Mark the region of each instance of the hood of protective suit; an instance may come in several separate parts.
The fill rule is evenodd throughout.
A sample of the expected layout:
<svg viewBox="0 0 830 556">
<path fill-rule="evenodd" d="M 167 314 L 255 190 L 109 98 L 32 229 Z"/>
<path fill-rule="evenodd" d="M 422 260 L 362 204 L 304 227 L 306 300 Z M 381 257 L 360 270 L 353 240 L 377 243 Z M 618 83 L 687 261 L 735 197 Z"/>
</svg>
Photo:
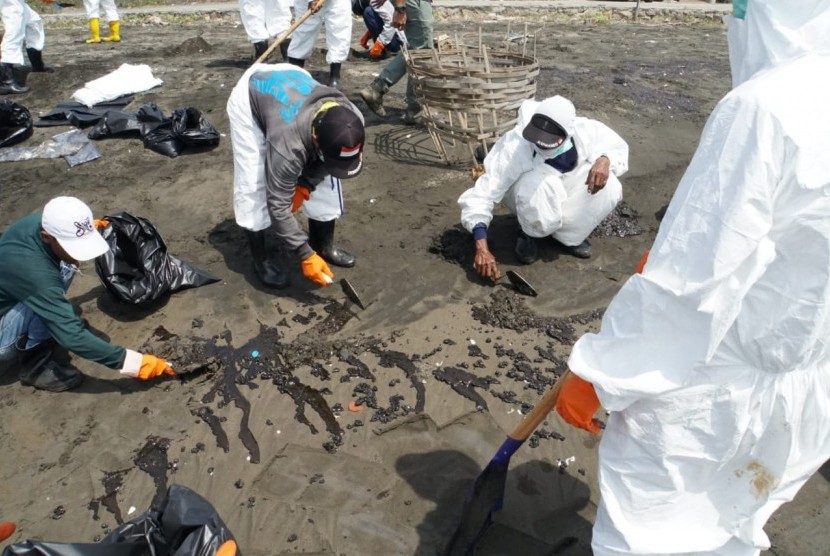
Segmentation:
<svg viewBox="0 0 830 556">
<path fill-rule="evenodd" d="M 830 53 L 830 0 L 734 0 L 734 15 L 728 19 L 728 38 L 733 87 L 737 86 L 764 70 L 809 53 Z"/>
</svg>

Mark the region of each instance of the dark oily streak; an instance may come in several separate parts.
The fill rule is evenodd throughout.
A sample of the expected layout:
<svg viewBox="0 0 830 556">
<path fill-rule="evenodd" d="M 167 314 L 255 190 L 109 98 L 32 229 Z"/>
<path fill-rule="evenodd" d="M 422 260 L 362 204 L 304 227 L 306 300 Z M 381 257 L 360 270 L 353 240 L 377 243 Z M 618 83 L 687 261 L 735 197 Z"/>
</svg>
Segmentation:
<svg viewBox="0 0 830 556">
<path fill-rule="evenodd" d="M 117 494 L 123 484 L 123 480 L 127 470 L 109 472 L 105 473 L 102 482 L 105 492 L 98 500 L 108 511 L 114 515 L 117 524 L 123 524 L 123 519 L 120 508 L 117 501 Z"/>
<path fill-rule="evenodd" d="M 396 367 L 402 370 L 410 380 L 412 385 L 416 392 L 416 401 L 414 409 L 417 413 L 423 412 L 425 405 L 425 386 L 418 377 L 417 368 L 408 356 L 401 352 L 376 349 L 375 353 L 379 356 L 380 360 L 379 364 L 385 368 L 392 368 Z"/>
<path fill-rule="evenodd" d="M 217 446 L 222 449 L 225 453 L 229 453 L 229 441 L 227 435 L 223 429 L 219 419 L 209 407 L 204 406 L 199 408 L 191 410 L 191 414 L 198 417 L 208 425 L 216 440 Z"/>
<path fill-rule="evenodd" d="M 164 499 L 167 489 L 167 472 L 169 465 L 167 451 L 170 444 L 170 440 L 166 438 L 162 438 L 154 436 L 149 436 L 146 443 L 138 452 L 133 461 L 137 467 L 152 477 L 156 488 L 156 493 L 150 505 L 158 507 Z"/>
<path fill-rule="evenodd" d="M 449 385 L 456 392 L 462 396 L 474 402 L 479 409 L 489 410 L 488 405 L 481 395 L 474 391 L 474 388 L 481 388 L 485 390 L 489 389 L 490 381 L 485 377 L 480 377 L 462 369 L 455 367 L 446 367 L 434 370 L 433 375 L 436 379 Z"/>
</svg>

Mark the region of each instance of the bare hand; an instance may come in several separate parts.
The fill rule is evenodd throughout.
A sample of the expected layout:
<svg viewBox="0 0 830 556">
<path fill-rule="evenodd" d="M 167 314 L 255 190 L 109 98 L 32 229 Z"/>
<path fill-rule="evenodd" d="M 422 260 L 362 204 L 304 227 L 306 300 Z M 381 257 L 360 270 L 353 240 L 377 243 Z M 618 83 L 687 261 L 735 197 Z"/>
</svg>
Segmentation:
<svg viewBox="0 0 830 556">
<path fill-rule="evenodd" d="M 392 26 L 397 29 L 403 30 L 405 28 L 407 20 L 407 13 L 400 13 L 396 11 L 393 15 L 392 22 Z"/>
<path fill-rule="evenodd" d="M 371 0 L 370 4 L 373 8 L 377 9 L 381 7 L 386 1 L 387 0 Z"/>
<path fill-rule="evenodd" d="M 474 260 L 474 268 L 482 277 L 489 278 L 494 282 L 501 278 L 501 273 L 497 266 L 495 257 L 489 250 L 486 239 L 476 240 L 476 250 Z"/>
<path fill-rule="evenodd" d="M 605 187 L 610 174 L 610 161 L 607 156 L 602 156 L 594 163 L 589 173 L 586 183 L 587 184 L 589 193 L 593 195 Z"/>
<path fill-rule="evenodd" d="M 308 8 L 311 12 L 316 14 L 323 6 L 325 0 L 313 0 L 308 3 Z"/>
</svg>

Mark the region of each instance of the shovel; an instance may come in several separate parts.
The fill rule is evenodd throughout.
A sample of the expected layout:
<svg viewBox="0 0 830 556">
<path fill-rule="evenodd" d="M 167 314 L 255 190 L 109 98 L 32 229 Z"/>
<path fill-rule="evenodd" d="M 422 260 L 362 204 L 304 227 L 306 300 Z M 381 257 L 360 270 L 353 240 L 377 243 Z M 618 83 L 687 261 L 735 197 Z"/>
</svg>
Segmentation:
<svg viewBox="0 0 830 556">
<path fill-rule="evenodd" d="M 521 446 L 556 405 L 562 386 L 571 378 L 571 371 L 567 370 L 557 381 L 517 428 L 509 435 L 485 468 L 476 479 L 465 501 L 461 521 L 445 551 L 445 556 L 467 556 L 473 553 L 474 547 L 484 534 L 491 522 L 493 513 L 501 509 L 503 505 L 504 491 L 510 458 Z"/>
</svg>

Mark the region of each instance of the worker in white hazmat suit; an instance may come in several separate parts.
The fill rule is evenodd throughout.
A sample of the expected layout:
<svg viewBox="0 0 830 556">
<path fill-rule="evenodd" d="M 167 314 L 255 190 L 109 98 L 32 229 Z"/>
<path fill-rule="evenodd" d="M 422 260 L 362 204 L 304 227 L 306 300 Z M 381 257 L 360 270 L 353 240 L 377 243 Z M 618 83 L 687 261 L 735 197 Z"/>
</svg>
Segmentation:
<svg viewBox="0 0 830 556">
<path fill-rule="evenodd" d="M 830 114 L 826 106 L 830 80 L 830 0 L 751 0 L 735 7 L 727 28 L 734 89 L 717 104 L 705 127 L 696 152 L 670 204 L 642 273 L 631 277 L 607 307 L 599 333 L 585 335 L 575 344 L 568 364 L 578 377 L 565 383 L 556 409 L 569 423 L 597 431 L 591 417 L 600 404 L 611 412 L 599 449 L 601 502 L 593 532 L 593 549 L 596 556 L 630 554 L 688 554 L 755 555 L 771 545 L 762 527 L 776 509 L 789 500 L 830 455 L 830 320 L 827 309 L 830 298 Z"/>
<path fill-rule="evenodd" d="M 272 228 L 291 254 L 300 259 L 303 276 L 322 286 L 330 285 L 334 276 L 326 263 L 348 268 L 355 264 L 355 256 L 334 245 L 335 220 L 343 214 L 341 179 L 355 178 L 362 171 L 365 134 L 362 114 L 341 92 L 316 82 L 307 71 L 289 64 L 253 64 L 233 89 L 227 104 L 234 158 L 234 211 L 237 224 L 245 230 L 256 274 L 262 283 L 272 288 L 285 288 L 290 279 L 266 245 L 265 230 Z M 304 232 L 294 215 L 301 208 L 308 218 L 308 235 Z"/>
<path fill-rule="evenodd" d="M 341 66 L 349 54 L 352 30 L 351 0 L 295 0 L 295 13 L 299 16 L 310 9 L 315 13 L 294 31 L 292 40 L 287 52 L 288 62 L 303 68 L 305 62 L 311 55 L 321 26 L 325 25 L 325 37 L 327 49 L 326 61 L 329 65 L 329 86 L 339 90 L 341 86 Z"/>
<path fill-rule="evenodd" d="M 240 16 L 249 41 L 253 44 L 255 62 L 268 49 L 269 42 L 284 32 L 290 27 L 292 18 L 291 7 L 291 0 L 240 0 Z M 279 46 L 284 61 L 287 60 L 287 50 L 291 39 L 286 39 Z"/>
<path fill-rule="evenodd" d="M 537 238 L 552 237 L 574 256 L 585 258 L 590 257 L 590 245 L 586 239 L 591 232 L 613 209 L 622 198 L 622 186 L 618 179 L 628 169 L 628 145 L 618 134 L 599 121 L 577 116 L 573 104 L 562 96 L 554 96 L 539 102 L 528 99 L 520 106 L 517 125 L 498 140 L 484 160 L 485 173 L 478 178 L 474 186 L 463 193 L 458 200 L 461 210 L 461 224 L 474 235 L 475 243 L 474 268 L 482 276 L 495 280 L 501 277 L 495 259 L 487 245 L 487 228 L 492 220 L 494 204 L 503 201 L 509 210 L 516 215 L 520 226 L 515 252 L 521 264 L 530 264 L 538 259 Z"/>
<path fill-rule="evenodd" d="M 0 94 L 17 94 L 27 92 L 31 89 L 24 84 L 29 71 L 36 72 L 49 72 L 53 69 L 44 65 L 42 51 L 45 46 L 45 36 L 42 18 L 23 0 L 0 0 L 0 18 L 3 24 L 4 30 L 3 38 L 0 44 Z M 26 66 L 23 53 L 24 47 L 31 63 L 31 70 Z"/>
</svg>

